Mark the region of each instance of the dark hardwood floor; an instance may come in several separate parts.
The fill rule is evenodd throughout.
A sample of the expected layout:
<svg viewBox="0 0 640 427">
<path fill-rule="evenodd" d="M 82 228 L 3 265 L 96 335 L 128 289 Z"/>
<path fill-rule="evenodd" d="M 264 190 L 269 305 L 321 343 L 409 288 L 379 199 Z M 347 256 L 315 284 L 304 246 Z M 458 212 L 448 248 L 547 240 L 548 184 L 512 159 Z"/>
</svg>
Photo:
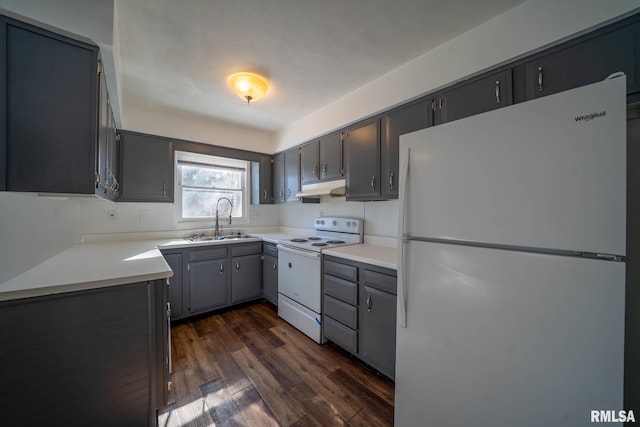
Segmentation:
<svg viewBox="0 0 640 427">
<path fill-rule="evenodd" d="M 169 405 L 158 415 L 159 426 L 393 426 L 394 387 L 391 382 L 358 363 L 345 352 L 331 344 L 318 345 L 277 316 L 277 309 L 266 302 L 260 302 L 178 324 L 172 327 L 173 388 L 169 396 Z"/>
</svg>

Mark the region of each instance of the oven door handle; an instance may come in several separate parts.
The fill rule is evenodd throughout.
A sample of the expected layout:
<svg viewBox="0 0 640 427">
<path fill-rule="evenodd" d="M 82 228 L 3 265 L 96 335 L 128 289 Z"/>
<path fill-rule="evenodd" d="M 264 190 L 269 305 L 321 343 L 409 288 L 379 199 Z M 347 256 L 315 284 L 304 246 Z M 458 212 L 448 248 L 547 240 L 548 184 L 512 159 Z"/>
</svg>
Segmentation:
<svg viewBox="0 0 640 427">
<path fill-rule="evenodd" d="M 321 255 L 320 253 L 307 250 L 304 249 L 294 248 L 289 247 L 278 244 L 276 249 L 286 252 L 298 255 L 305 256 L 310 258 L 319 259 Z"/>
</svg>

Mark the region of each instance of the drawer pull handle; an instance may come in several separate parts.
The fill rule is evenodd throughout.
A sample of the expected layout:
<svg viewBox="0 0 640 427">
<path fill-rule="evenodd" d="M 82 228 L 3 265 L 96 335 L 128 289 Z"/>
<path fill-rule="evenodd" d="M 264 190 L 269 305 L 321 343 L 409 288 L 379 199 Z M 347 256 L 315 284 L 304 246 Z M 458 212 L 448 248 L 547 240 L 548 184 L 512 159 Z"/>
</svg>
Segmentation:
<svg viewBox="0 0 640 427">
<path fill-rule="evenodd" d="M 543 67 L 541 66 L 539 67 L 538 68 L 538 91 L 541 92 L 543 91 Z"/>
<path fill-rule="evenodd" d="M 235 267 L 236 272 L 239 272 L 240 267 L 239 262 L 236 262 Z"/>
<path fill-rule="evenodd" d="M 372 297 L 370 293 L 367 297 L 366 303 L 367 307 L 367 311 L 370 312 L 371 312 L 372 304 Z"/>
<path fill-rule="evenodd" d="M 224 265 L 222 264 L 220 264 L 220 273 L 222 276 L 224 269 Z"/>
<path fill-rule="evenodd" d="M 495 94 L 497 104 L 501 102 L 500 97 L 500 82 L 498 81 L 496 81 Z"/>
</svg>

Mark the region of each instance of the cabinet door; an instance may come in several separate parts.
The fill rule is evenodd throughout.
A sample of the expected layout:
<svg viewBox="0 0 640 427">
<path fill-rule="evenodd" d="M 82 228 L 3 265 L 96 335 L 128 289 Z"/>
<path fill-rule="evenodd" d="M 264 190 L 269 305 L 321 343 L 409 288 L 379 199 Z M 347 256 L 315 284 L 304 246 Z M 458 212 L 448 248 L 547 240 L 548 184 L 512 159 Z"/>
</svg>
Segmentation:
<svg viewBox="0 0 640 427">
<path fill-rule="evenodd" d="M 383 130 L 381 136 L 381 189 L 383 197 L 391 199 L 398 197 L 398 191 L 399 145 L 399 141 L 400 135 L 416 131 L 425 128 L 429 126 L 430 110 L 430 100 L 425 99 L 393 111 L 383 117 L 381 126 Z"/>
<path fill-rule="evenodd" d="M 512 80 L 512 70 L 508 69 L 458 87 L 450 91 L 446 91 L 436 97 L 434 117 L 434 124 L 439 124 L 456 120 L 489 111 L 509 105 L 513 105 Z"/>
<path fill-rule="evenodd" d="M 395 375 L 396 313 L 396 296 L 392 294 L 364 285 L 360 285 L 359 300 L 360 327 L 359 332 L 359 353 L 361 358 L 384 374 L 393 379 Z"/>
<path fill-rule="evenodd" d="M 300 190 L 300 153 L 296 147 L 285 152 L 285 180 L 286 184 L 285 197 L 285 201 L 289 202 L 294 201 L 299 201 L 299 199 L 296 195 Z"/>
<path fill-rule="evenodd" d="M 107 194 L 109 187 L 110 170 L 109 165 L 109 120 L 110 116 L 109 111 L 107 87 L 104 72 L 100 72 L 99 77 L 99 109 L 98 132 L 97 147 L 96 172 L 96 192 Z"/>
<path fill-rule="evenodd" d="M 343 135 L 341 132 L 329 135 L 320 139 L 319 144 L 319 161 L 320 179 L 325 180 L 338 179 L 343 176 L 343 166 L 342 162 L 343 158 Z"/>
<path fill-rule="evenodd" d="M 172 270 L 174 274 L 173 276 L 169 278 L 169 300 L 171 307 L 171 319 L 173 320 L 182 317 L 183 313 L 183 282 L 182 278 L 183 268 L 183 255 L 180 253 L 175 253 L 173 254 L 169 254 L 163 255 L 165 260 Z"/>
<path fill-rule="evenodd" d="M 301 168 L 301 180 L 302 184 L 305 184 L 318 181 L 320 177 L 319 164 L 319 141 L 313 141 L 315 142 L 308 143 L 302 146 L 300 150 Z"/>
<path fill-rule="evenodd" d="M 251 204 L 273 204 L 272 174 L 272 158 L 269 156 L 262 156 L 259 162 L 251 162 Z"/>
<path fill-rule="evenodd" d="M 120 131 L 121 138 L 120 142 L 121 156 L 120 184 L 121 188 L 119 201 L 126 202 L 173 202 L 174 155 L 172 142 L 164 138 L 148 135 Z"/>
<path fill-rule="evenodd" d="M 277 306 L 278 292 L 278 258 L 270 255 L 263 255 L 262 268 L 263 297 L 273 304 Z"/>
<path fill-rule="evenodd" d="M 602 80 L 611 74 L 620 71 L 624 72 L 627 76 L 627 85 L 629 94 L 639 89 L 638 74 L 638 60 L 635 52 L 637 41 L 637 30 L 632 26 L 627 26 L 566 48 L 562 49 L 529 62 L 525 65 L 526 85 L 526 100 L 537 98 Z"/>
<path fill-rule="evenodd" d="M 285 203 L 285 193 L 286 189 L 285 184 L 285 152 L 280 152 L 282 153 L 278 153 L 274 156 L 273 175 L 273 183 L 274 203 Z"/>
<path fill-rule="evenodd" d="M 247 256 L 233 257 L 232 260 L 231 302 L 234 303 L 261 297 L 262 291 L 261 280 L 262 276 L 261 271 L 261 255 L 256 254 Z"/>
<path fill-rule="evenodd" d="M 379 127 L 380 120 L 376 118 L 375 120 L 369 120 L 354 126 L 347 131 L 345 147 L 347 176 L 346 178 L 347 192 L 347 200 L 359 200 L 376 199 L 380 197 L 380 179 L 379 175 L 380 167 L 380 148 Z"/>
<path fill-rule="evenodd" d="M 36 29 L 31 30 L 8 24 L 6 28 L 6 81 L 6 109 L 7 189 L 11 191 L 26 191 L 89 194 L 94 194 L 96 187 L 96 142 L 98 134 L 98 71 L 97 48 L 67 41 L 61 37 Z M 5 57 L 0 62 L 5 63 Z"/>
<path fill-rule="evenodd" d="M 227 305 L 227 281 L 226 264 L 227 258 L 214 259 L 190 262 L 189 267 L 189 277 L 190 299 L 189 308 L 190 314 L 194 314 L 222 307 Z"/>
</svg>

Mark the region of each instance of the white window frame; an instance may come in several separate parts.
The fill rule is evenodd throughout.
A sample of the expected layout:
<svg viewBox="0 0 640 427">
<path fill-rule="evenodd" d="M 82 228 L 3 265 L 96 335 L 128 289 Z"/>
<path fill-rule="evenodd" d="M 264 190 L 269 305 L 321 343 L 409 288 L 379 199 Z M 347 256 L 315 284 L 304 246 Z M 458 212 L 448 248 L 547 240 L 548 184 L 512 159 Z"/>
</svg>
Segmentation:
<svg viewBox="0 0 640 427">
<path fill-rule="evenodd" d="M 233 217 L 232 222 L 232 226 L 236 224 L 249 224 L 249 214 L 251 194 L 251 175 L 251 162 L 242 160 L 182 151 L 176 151 L 174 168 L 175 180 L 174 218 L 176 223 L 183 226 L 201 226 L 205 224 L 209 224 L 215 221 L 215 215 L 210 217 L 196 218 L 183 217 L 182 204 L 183 195 L 182 192 L 184 188 L 188 189 L 193 187 L 182 187 L 181 182 L 180 163 L 194 163 L 209 166 L 219 166 L 233 168 L 240 168 L 244 169 L 244 180 L 242 184 L 242 209 L 243 215 L 240 217 Z M 224 215 L 220 217 L 221 225 L 227 226 L 228 221 L 228 217 Z"/>
</svg>

